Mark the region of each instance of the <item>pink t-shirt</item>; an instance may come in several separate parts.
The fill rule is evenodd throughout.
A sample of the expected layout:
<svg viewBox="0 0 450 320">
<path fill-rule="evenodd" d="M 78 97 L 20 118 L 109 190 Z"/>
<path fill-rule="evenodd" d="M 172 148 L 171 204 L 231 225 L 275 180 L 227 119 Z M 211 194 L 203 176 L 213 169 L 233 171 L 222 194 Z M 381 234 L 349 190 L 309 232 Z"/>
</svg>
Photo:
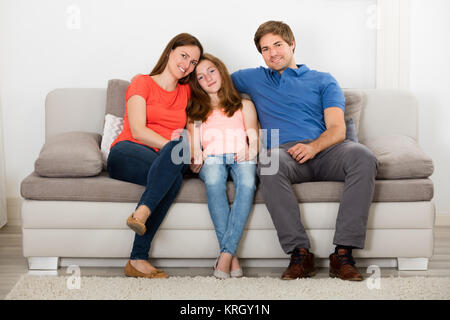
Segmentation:
<svg viewBox="0 0 450 320">
<path fill-rule="evenodd" d="M 205 122 L 202 123 L 200 129 L 201 144 L 206 155 L 214 155 L 230 153 L 237 153 L 238 151 L 248 147 L 244 119 L 241 110 L 237 110 L 232 117 L 229 117 L 220 110 L 215 108 Z"/>
</svg>

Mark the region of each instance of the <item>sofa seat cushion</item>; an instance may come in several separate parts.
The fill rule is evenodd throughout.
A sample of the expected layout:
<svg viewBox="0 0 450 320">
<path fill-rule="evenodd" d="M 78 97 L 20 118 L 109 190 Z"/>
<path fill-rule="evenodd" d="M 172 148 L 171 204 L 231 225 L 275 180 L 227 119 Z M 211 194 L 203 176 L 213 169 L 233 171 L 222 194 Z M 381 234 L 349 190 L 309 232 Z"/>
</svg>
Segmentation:
<svg viewBox="0 0 450 320">
<path fill-rule="evenodd" d="M 81 201 L 126 202 L 137 203 L 144 190 L 143 186 L 110 178 L 105 171 L 98 176 L 86 178 L 50 178 L 42 177 L 35 173 L 31 174 L 22 181 L 21 188 L 21 194 L 25 199 L 44 200 Z M 400 180 L 376 180 L 373 202 L 394 202 L 427 201 L 431 200 L 433 196 L 433 182 L 429 179 L 404 179 Z M 343 182 L 309 182 L 294 185 L 294 189 L 300 203 L 311 202 L 339 202 L 344 188 Z M 186 203 L 207 203 L 205 185 L 199 178 L 184 178 L 183 184 L 175 202 Z M 233 183 L 229 180 L 227 188 L 228 196 L 231 203 L 234 199 L 234 190 Z M 255 203 L 264 203 L 260 188 L 258 188 L 255 197 Z"/>
</svg>

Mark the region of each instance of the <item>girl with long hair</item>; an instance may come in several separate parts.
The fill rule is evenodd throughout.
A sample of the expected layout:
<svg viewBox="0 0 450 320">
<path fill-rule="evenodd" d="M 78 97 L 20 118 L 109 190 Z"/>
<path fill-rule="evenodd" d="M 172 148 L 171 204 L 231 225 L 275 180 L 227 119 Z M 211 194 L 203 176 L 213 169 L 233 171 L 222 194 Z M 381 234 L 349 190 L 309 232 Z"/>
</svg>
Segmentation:
<svg viewBox="0 0 450 320">
<path fill-rule="evenodd" d="M 191 141 L 191 171 L 199 173 L 200 178 L 204 181 L 206 187 L 209 211 L 214 225 L 220 248 L 220 254 L 214 266 L 214 275 L 218 278 L 241 277 L 243 274 L 236 253 L 248 216 L 252 207 L 256 181 L 256 159 L 258 152 L 258 124 L 256 112 L 253 104 L 250 100 L 242 99 L 234 87 L 230 76 L 224 63 L 212 55 L 204 53 L 198 64 L 194 75 L 190 80 L 192 95 L 187 109 L 188 121 L 187 127 Z M 235 187 L 235 199 L 230 209 L 226 191 L 226 186 L 229 173 L 233 179 Z"/>
</svg>

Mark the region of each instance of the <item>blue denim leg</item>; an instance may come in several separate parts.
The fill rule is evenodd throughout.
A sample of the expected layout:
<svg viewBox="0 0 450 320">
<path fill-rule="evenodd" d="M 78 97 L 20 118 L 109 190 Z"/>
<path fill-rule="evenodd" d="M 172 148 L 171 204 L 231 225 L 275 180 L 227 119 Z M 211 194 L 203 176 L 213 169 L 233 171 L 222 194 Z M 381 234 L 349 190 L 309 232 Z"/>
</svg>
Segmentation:
<svg viewBox="0 0 450 320">
<path fill-rule="evenodd" d="M 136 233 L 133 246 L 132 251 L 130 255 L 130 260 L 147 260 L 150 249 L 151 243 L 156 233 L 164 219 L 170 207 L 177 195 L 181 187 L 183 177 L 181 173 L 180 174 L 170 189 L 160 203 L 152 213 L 149 217 L 146 222 L 146 226 L 147 230 L 145 234 L 141 236 Z"/>
<path fill-rule="evenodd" d="M 147 181 L 146 188 L 137 206 L 144 204 L 153 212 L 162 199 L 166 194 L 178 177 L 179 173 L 185 171 L 190 162 L 189 153 L 190 149 L 188 140 L 181 138 L 177 140 L 172 140 L 165 145 L 158 153 L 159 156 L 155 159 L 147 175 Z M 182 162 L 178 157 L 187 157 L 187 163 Z M 179 153 L 175 154 L 174 150 L 179 150 Z M 183 151 L 188 154 L 183 155 Z"/>
<path fill-rule="evenodd" d="M 148 173 L 153 163 L 158 156 L 158 153 L 151 148 L 146 146 L 129 141 L 120 141 L 110 151 L 107 163 L 107 170 L 111 178 L 146 186 Z"/>
<path fill-rule="evenodd" d="M 256 187 L 256 163 L 252 161 L 230 164 L 231 174 L 234 183 L 236 192 L 234 201 L 231 208 L 228 220 L 226 231 L 222 239 L 222 243 L 221 252 L 227 252 L 234 256 L 240 240 L 251 209 L 253 204 L 254 194 Z"/>
<path fill-rule="evenodd" d="M 220 247 L 222 247 L 222 239 L 224 234 L 225 234 L 228 223 L 229 211 L 229 205 L 226 190 L 226 184 L 228 176 L 228 170 L 225 163 L 223 155 L 217 156 L 208 156 L 203 165 L 199 173 L 199 176 L 205 183 L 208 202 L 208 206 Z"/>
<path fill-rule="evenodd" d="M 177 140 L 173 140 L 166 144 L 159 152 L 155 152 L 152 148 L 128 141 L 123 141 L 116 144 L 111 150 L 108 159 L 107 170 L 112 178 L 147 186 L 137 206 L 144 204 L 150 208 L 151 214 L 149 218 L 146 222 L 147 230 L 143 236 L 136 235 L 130 259 L 148 259 L 148 254 L 152 240 L 156 232 L 163 220 L 170 206 L 178 193 L 181 186 L 182 179 L 182 175 L 189 167 L 189 165 L 179 161 L 172 161 L 172 151 L 177 150 L 183 147 L 180 151 L 181 156 L 186 149 L 186 140 L 182 139 Z"/>
</svg>

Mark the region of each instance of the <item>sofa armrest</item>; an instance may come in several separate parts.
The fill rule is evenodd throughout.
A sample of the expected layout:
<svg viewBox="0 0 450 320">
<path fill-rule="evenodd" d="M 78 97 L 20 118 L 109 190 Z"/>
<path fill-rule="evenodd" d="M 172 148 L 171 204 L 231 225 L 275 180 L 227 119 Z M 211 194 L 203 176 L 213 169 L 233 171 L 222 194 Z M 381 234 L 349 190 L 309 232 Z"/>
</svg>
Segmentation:
<svg viewBox="0 0 450 320">
<path fill-rule="evenodd" d="M 378 161 L 378 168 L 377 179 L 417 179 L 430 177 L 434 170 L 433 160 L 425 154 L 417 142 L 411 137 L 404 135 L 390 135 L 388 136 L 368 138 L 360 142 L 369 148 L 374 154 Z"/>
<path fill-rule="evenodd" d="M 97 133 L 77 132 L 67 132 L 54 135 L 48 138 L 41 150 L 38 158 L 35 162 L 35 171 L 40 175 L 46 177 L 85 177 L 98 175 L 102 170 L 102 156 L 100 148 L 101 135 Z"/>
</svg>

